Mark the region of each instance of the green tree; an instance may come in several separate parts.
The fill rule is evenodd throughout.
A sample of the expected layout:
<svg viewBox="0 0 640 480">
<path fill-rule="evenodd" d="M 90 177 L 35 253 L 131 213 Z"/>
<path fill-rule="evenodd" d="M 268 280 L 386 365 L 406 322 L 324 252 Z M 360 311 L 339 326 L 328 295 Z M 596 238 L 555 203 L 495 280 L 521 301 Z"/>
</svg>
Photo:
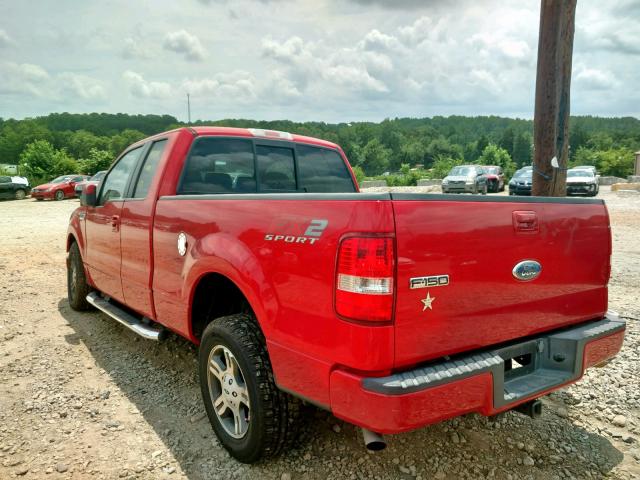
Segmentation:
<svg viewBox="0 0 640 480">
<path fill-rule="evenodd" d="M 355 176 L 358 183 L 359 185 L 364 179 L 365 181 L 366 176 L 364 171 L 361 167 L 356 165 L 352 167 Z"/>
<path fill-rule="evenodd" d="M 504 130 L 501 139 L 498 145 L 509 153 L 510 157 L 513 158 L 514 156 L 514 146 L 516 137 L 513 128 L 509 127 Z"/>
<path fill-rule="evenodd" d="M 410 141 L 406 141 L 401 147 L 400 151 L 400 155 L 401 163 L 406 163 L 412 166 L 419 165 L 424 165 L 424 160 L 426 152 L 426 149 L 423 143 L 417 140 L 412 140 Z"/>
<path fill-rule="evenodd" d="M 462 148 L 458 145 L 451 144 L 445 137 L 441 136 L 430 142 L 426 150 L 426 158 L 425 165 L 432 165 L 440 157 L 462 159 L 463 155 Z"/>
<path fill-rule="evenodd" d="M 439 157 L 434 163 L 431 172 L 431 178 L 437 179 L 441 179 L 447 176 L 450 170 L 455 166 L 463 164 L 464 160 L 460 158 L 444 157 Z"/>
<path fill-rule="evenodd" d="M 103 150 L 99 150 L 96 148 L 92 148 L 86 158 L 79 160 L 79 163 L 83 172 L 92 175 L 99 171 L 108 169 L 114 160 L 114 155 L 109 151 Z"/>
<path fill-rule="evenodd" d="M 114 156 L 118 156 L 130 145 L 146 137 L 146 135 L 140 131 L 128 129 L 111 137 L 109 144 L 109 149 Z"/>
<path fill-rule="evenodd" d="M 103 150 L 109 150 L 110 139 L 107 137 L 100 137 L 92 133 L 85 130 L 77 130 L 79 131 L 72 132 L 67 141 L 67 147 L 69 154 L 76 158 L 85 158 L 89 157 L 89 154 L 92 149 Z"/>
<path fill-rule="evenodd" d="M 503 170 L 506 177 L 511 177 L 517 167 L 506 150 L 494 144 L 489 144 L 484 150 L 481 156 L 478 160 L 478 163 L 482 165 L 493 165 L 502 167 Z"/>
<path fill-rule="evenodd" d="M 603 151 L 598 151 L 594 153 L 595 165 L 600 174 L 620 177 L 625 178 L 633 173 L 634 155 L 633 151 L 628 148 L 619 148 L 617 149 L 611 149 Z"/>
<path fill-rule="evenodd" d="M 46 179 L 65 174 L 77 173 L 78 167 L 77 162 L 67 154 L 65 150 L 56 150 L 47 140 L 37 140 L 27 145 L 25 149 L 20 156 L 20 168 L 29 178 L 35 181 Z"/>
<path fill-rule="evenodd" d="M 367 143 L 363 149 L 361 155 L 361 166 L 368 175 L 376 175 L 385 172 L 389 168 L 391 151 L 383 146 L 377 138 L 374 138 Z"/>
<path fill-rule="evenodd" d="M 484 151 L 484 149 L 488 146 L 489 142 L 485 134 L 481 135 L 477 142 L 476 147 L 476 158 L 480 157 Z"/>
<path fill-rule="evenodd" d="M 527 132 L 523 132 L 516 136 L 514 143 L 513 157 L 512 157 L 515 162 L 517 167 L 519 168 L 532 163 L 532 139 L 531 135 Z"/>
<path fill-rule="evenodd" d="M 572 167 L 580 165 L 583 166 L 588 165 L 595 166 L 596 162 L 596 155 L 594 151 L 582 145 L 573 155 L 569 163 L 569 166 Z"/>
</svg>

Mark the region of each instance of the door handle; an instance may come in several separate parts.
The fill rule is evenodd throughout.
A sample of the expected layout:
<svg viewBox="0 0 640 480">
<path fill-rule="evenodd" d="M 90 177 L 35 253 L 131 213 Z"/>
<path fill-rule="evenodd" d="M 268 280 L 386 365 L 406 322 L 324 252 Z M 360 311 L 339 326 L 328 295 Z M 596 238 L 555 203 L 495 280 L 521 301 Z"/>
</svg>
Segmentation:
<svg viewBox="0 0 640 480">
<path fill-rule="evenodd" d="M 111 221 L 112 231 L 117 232 L 119 228 L 120 221 L 120 217 L 118 215 L 114 215 L 111 217 Z"/>
<path fill-rule="evenodd" d="M 537 214 L 535 211 L 514 211 L 512 214 L 513 225 L 515 232 L 523 232 L 534 233 L 538 232 L 539 228 L 539 224 Z"/>
</svg>

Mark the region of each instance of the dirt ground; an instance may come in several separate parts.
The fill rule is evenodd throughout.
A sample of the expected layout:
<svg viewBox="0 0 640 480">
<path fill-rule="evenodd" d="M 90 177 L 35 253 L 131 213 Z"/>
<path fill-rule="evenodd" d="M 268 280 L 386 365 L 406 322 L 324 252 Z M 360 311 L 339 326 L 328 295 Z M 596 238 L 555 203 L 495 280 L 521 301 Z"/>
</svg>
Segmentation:
<svg viewBox="0 0 640 480">
<path fill-rule="evenodd" d="M 581 383 L 544 398 L 544 416 L 536 421 L 512 412 L 495 421 L 473 414 L 407 434 L 388 437 L 388 449 L 375 455 L 364 450 L 358 430 L 320 411 L 309 422 L 310 438 L 283 457 L 251 467 L 233 461 L 217 442 L 203 412 L 197 380 L 195 348 L 174 335 L 162 343 L 147 342 L 99 312 L 79 314 L 70 310 L 66 298 L 64 241 L 68 217 L 79 201 L 37 202 L 30 200 L 0 202 L 0 478 L 193 479 L 243 478 L 256 479 L 427 479 L 488 478 L 508 479 L 597 478 L 640 478 L 640 204 L 640 197 L 615 194 L 605 187 L 599 196 L 606 199 L 613 225 L 614 251 L 609 304 L 629 321 L 624 351 L 606 367 L 589 371 Z"/>
</svg>

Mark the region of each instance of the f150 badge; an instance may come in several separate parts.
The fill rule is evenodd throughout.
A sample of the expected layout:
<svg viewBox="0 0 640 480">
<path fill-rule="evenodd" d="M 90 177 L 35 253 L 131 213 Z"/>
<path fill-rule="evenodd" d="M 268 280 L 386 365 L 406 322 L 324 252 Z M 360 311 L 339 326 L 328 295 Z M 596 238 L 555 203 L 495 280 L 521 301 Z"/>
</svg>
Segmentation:
<svg viewBox="0 0 640 480">
<path fill-rule="evenodd" d="M 449 285 L 449 275 L 443 275 L 436 275 L 410 278 L 409 283 L 410 289 L 418 289 L 445 286 Z M 423 313 L 427 309 L 434 310 L 432 305 L 436 298 L 431 296 L 429 291 L 427 291 L 426 297 L 420 301 L 423 303 Z"/>
</svg>

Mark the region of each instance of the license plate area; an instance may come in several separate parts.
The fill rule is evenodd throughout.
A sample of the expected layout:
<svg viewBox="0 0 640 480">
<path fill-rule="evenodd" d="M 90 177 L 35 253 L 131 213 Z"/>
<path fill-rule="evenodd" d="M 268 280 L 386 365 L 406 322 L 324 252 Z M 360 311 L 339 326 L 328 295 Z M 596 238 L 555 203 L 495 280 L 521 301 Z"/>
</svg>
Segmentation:
<svg viewBox="0 0 640 480">
<path fill-rule="evenodd" d="M 556 342 L 545 339 L 538 339 L 502 348 L 496 352 L 503 360 L 500 378 L 494 377 L 494 392 L 496 405 L 513 402 L 532 394 L 569 381 L 572 377 L 575 366 L 575 342 Z M 558 357 L 557 351 L 563 352 L 564 360 L 559 362 L 553 357 Z"/>
</svg>

